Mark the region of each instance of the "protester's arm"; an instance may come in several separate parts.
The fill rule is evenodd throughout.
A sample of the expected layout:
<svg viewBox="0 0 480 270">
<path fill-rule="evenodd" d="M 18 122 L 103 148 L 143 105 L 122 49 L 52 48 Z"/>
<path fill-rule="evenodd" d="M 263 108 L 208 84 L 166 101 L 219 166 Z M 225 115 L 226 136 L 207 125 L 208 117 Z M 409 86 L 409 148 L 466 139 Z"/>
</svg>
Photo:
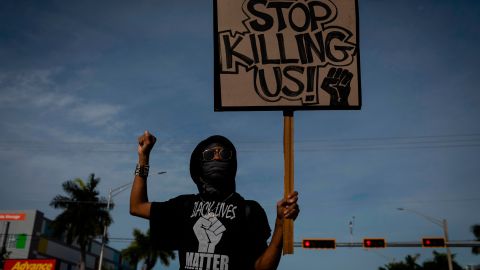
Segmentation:
<svg viewBox="0 0 480 270">
<path fill-rule="evenodd" d="M 297 203 L 298 199 L 298 192 L 293 192 L 286 198 L 288 199 L 283 199 L 277 203 L 277 216 L 273 233 L 270 243 L 267 248 L 260 257 L 256 260 L 255 265 L 255 270 L 273 270 L 277 268 L 281 258 L 283 243 L 283 228 L 285 219 L 294 219 L 298 216 L 299 212 L 299 208 Z"/>
<path fill-rule="evenodd" d="M 148 219 L 150 218 L 150 212 L 151 204 L 148 199 L 147 190 L 147 177 L 135 175 L 134 180 L 131 191 L 130 200 L 130 214 L 136 216 Z M 150 152 L 157 139 L 147 131 L 143 135 L 138 138 L 138 166 L 149 166 L 149 158 Z"/>
</svg>

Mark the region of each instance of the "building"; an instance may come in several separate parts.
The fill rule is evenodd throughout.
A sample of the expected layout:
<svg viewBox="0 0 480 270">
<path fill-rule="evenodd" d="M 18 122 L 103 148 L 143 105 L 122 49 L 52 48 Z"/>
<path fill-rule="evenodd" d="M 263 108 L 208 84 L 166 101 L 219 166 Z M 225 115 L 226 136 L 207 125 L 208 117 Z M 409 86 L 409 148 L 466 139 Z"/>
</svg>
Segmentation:
<svg viewBox="0 0 480 270">
<path fill-rule="evenodd" d="M 37 210 L 27 210 L 5 211 L 0 210 L 0 248 L 5 247 L 10 259 L 56 259 L 56 270 L 74 270 L 78 268 L 78 263 L 80 259 L 80 252 L 77 244 L 68 245 L 61 239 L 53 237 L 51 229 L 49 225 L 52 221 L 44 217 L 43 213 Z M 115 270 L 131 270 L 127 263 L 122 259 L 119 251 L 105 245 L 102 269 Z M 87 252 L 86 267 L 89 270 L 96 270 L 98 266 L 99 257 L 101 246 L 100 241 L 93 241 L 89 247 Z"/>
</svg>

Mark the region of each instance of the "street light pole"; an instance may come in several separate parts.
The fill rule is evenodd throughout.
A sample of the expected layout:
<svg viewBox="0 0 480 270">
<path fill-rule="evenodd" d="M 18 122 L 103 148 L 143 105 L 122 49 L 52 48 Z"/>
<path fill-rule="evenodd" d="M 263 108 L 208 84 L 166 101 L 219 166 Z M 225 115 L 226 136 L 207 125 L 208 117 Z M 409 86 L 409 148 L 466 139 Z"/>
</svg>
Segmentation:
<svg viewBox="0 0 480 270">
<path fill-rule="evenodd" d="M 134 183 L 127 183 L 114 189 L 110 188 L 109 193 L 107 204 L 107 211 L 110 211 L 110 206 L 112 198 L 122 192 L 126 190 L 129 186 L 133 184 Z M 99 258 L 98 270 L 102 270 L 103 258 L 104 251 L 107 234 L 108 226 L 104 225 L 104 229 L 102 237 L 102 242 L 100 251 Z M 167 173 L 165 172 L 167 171 L 162 171 L 157 173 L 158 175 Z"/>
<path fill-rule="evenodd" d="M 448 224 L 446 219 L 443 219 L 442 222 L 442 226 L 444 233 L 445 240 L 447 243 L 446 247 L 448 264 L 449 268 L 449 270 L 453 270 L 452 256 L 451 253 L 450 249 L 448 245 L 449 238 L 448 235 Z"/>
<path fill-rule="evenodd" d="M 133 183 L 128 183 L 116 188 L 113 188 L 115 189 L 110 188 L 109 193 L 107 204 L 107 211 L 110 211 L 110 206 L 112 198 L 116 195 L 125 190 L 128 186 L 132 184 Z M 102 242 L 100 251 L 99 260 L 98 270 L 101 270 L 102 268 L 103 261 L 103 257 L 105 245 L 107 234 L 108 226 L 104 224 L 104 228 L 102 238 Z"/>
<path fill-rule="evenodd" d="M 408 211 L 418 215 L 437 225 L 441 227 L 443 231 L 446 244 L 447 258 L 449 270 L 453 270 L 452 256 L 451 253 L 450 249 L 448 245 L 449 238 L 448 237 L 448 223 L 446 219 L 441 219 L 434 218 L 420 212 L 411 209 L 401 208 L 397 208 L 397 210 L 402 211 Z"/>
</svg>

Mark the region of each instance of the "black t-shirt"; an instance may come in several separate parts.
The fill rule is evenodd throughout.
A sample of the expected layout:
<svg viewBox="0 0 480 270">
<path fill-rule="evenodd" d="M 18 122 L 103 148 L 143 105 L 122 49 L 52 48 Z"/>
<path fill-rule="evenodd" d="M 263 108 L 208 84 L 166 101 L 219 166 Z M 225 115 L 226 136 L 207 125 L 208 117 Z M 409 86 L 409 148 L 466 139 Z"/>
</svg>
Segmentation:
<svg viewBox="0 0 480 270">
<path fill-rule="evenodd" d="M 199 195 L 183 195 L 164 202 L 156 202 L 152 203 L 150 215 L 150 230 L 153 244 L 157 249 L 179 250 L 180 269 L 211 270 L 247 270 L 252 269 L 255 261 L 267 247 L 267 242 L 271 232 L 265 212 L 257 202 L 243 199 L 239 194 L 235 193 L 224 201 L 203 200 Z"/>
</svg>

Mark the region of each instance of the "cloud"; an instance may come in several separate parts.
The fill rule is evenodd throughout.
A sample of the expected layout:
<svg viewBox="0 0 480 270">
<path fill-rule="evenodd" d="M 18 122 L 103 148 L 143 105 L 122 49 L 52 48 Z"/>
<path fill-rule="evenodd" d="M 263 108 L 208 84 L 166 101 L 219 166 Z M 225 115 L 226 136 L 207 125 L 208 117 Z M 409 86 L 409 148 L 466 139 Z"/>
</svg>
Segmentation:
<svg viewBox="0 0 480 270">
<path fill-rule="evenodd" d="M 54 114 L 55 117 L 65 117 L 65 120 L 71 122 L 80 122 L 88 126 L 97 127 L 104 126 L 109 129 L 117 129 L 124 126 L 118 119 L 118 115 L 122 112 L 122 106 L 105 102 L 83 98 L 76 93 L 80 89 L 87 89 L 95 83 L 88 83 L 88 77 L 91 76 L 90 72 L 80 72 L 76 73 L 71 70 L 67 71 L 59 67 L 49 69 L 40 69 L 28 71 L 4 73 L 0 75 L 0 106 L 17 111 L 29 111 L 33 115 L 45 115 Z M 21 119 L 27 121 L 32 119 Z M 70 76 L 74 78 L 67 78 Z"/>
<path fill-rule="evenodd" d="M 12 72 L 7 72 L 0 75 L 0 105 L 6 107 L 17 109 L 23 109 L 28 107 L 32 107 L 40 109 L 51 108 L 62 108 L 78 102 L 78 98 L 66 92 L 59 92 L 63 87 L 56 82 L 57 77 L 61 75 L 63 70 L 62 68 L 52 68 L 48 69 L 40 69 L 28 71 L 28 70 Z"/>
<path fill-rule="evenodd" d="M 90 124 L 96 126 L 103 126 L 107 125 L 114 124 L 118 127 L 124 126 L 117 122 L 117 116 L 121 110 L 121 106 L 117 105 L 106 104 L 98 103 L 77 103 L 75 107 L 69 111 L 70 116 L 75 119 L 84 123 Z"/>
<path fill-rule="evenodd" d="M 43 108 L 55 106 L 55 107 L 62 108 L 74 103 L 77 101 L 75 97 L 67 95 L 62 95 L 50 93 L 45 93 L 45 94 L 32 100 L 32 104 L 36 106 L 37 107 Z"/>
</svg>

